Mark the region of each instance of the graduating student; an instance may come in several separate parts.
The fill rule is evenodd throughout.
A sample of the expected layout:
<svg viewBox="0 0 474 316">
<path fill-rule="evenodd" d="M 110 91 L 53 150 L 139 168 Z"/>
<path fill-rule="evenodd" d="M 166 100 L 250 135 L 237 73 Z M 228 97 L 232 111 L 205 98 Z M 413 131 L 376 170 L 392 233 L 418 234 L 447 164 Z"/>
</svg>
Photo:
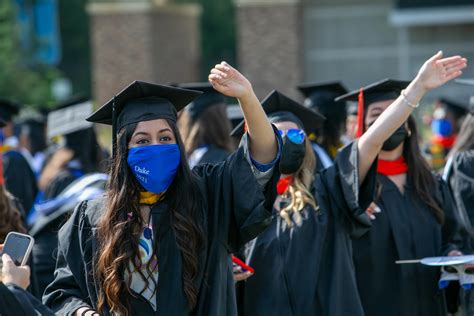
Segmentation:
<svg viewBox="0 0 474 316">
<path fill-rule="evenodd" d="M 471 99 L 469 112 L 461 126 L 457 139 L 451 151 L 448 156 L 448 160 L 443 177 L 448 183 L 456 203 L 461 221 L 462 231 L 465 243 L 462 250 L 466 253 L 474 253 L 474 229 L 472 228 L 474 224 L 474 95 Z M 474 80 L 461 82 L 474 86 Z"/>
<path fill-rule="evenodd" d="M 235 69 L 223 62 L 212 69 L 209 79 L 215 88 L 223 94 L 238 98 L 248 123 L 248 132 L 242 141 L 242 146 L 222 163 L 199 165 L 192 172 L 187 163 L 184 146 L 176 126 L 177 112 L 199 96 L 201 92 L 135 81 L 119 93 L 91 116 L 88 120 L 112 125 L 114 138 L 114 157 L 105 199 L 81 203 L 67 223 L 60 229 L 57 268 L 54 281 L 45 291 L 44 302 L 59 314 L 72 315 L 112 314 L 131 315 L 236 315 L 234 282 L 228 254 L 256 236 L 269 224 L 271 204 L 275 197 L 272 178 L 273 166 L 277 162 L 279 137 L 268 121 L 248 81 Z M 263 187 L 267 182 L 269 190 L 264 194 Z"/>
<path fill-rule="evenodd" d="M 446 255 L 460 255 L 455 242 L 458 226 L 455 206 L 446 183 L 439 177 L 435 176 L 422 156 L 418 142 L 418 134 L 414 118 L 407 115 L 397 122 L 398 127 L 382 144 L 377 167 L 377 193 L 373 203 L 368 211 L 373 220 L 371 229 L 361 236 L 353 238 L 353 253 L 358 289 L 366 316 L 379 315 L 404 315 L 409 316 L 446 315 L 446 307 L 443 291 L 438 289 L 439 269 L 418 264 L 398 265 L 394 261 Z M 419 99 L 411 100 L 409 94 L 413 86 L 419 85 L 417 79 L 411 83 L 386 79 L 349 93 L 340 99 L 359 101 L 358 118 L 358 134 L 361 138 L 375 126 L 380 125 L 382 119 L 393 113 L 391 104 L 401 98 L 408 109 L 417 107 Z M 440 67 L 440 74 L 448 73 L 448 78 L 456 76 L 459 66 L 465 63 L 462 59 L 450 58 L 444 60 L 436 60 L 436 56 L 423 66 Z M 430 81 L 437 85 L 444 76 L 433 77 Z"/>
<path fill-rule="evenodd" d="M 13 132 L 13 117 L 18 114 L 20 107 L 16 102 L 4 99 L 0 99 L 0 119 L 4 121 L 5 125 L 1 130 L 1 151 L 3 155 L 2 159 L 5 182 L 6 189 L 19 200 L 22 206 L 22 211 L 28 212 L 32 207 L 38 190 L 34 173 L 26 159 L 20 151 L 18 147 L 19 143 Z M 22 214 L 25 218 L 27 214 Z"/>
<path fill-rule="evenodd" d="M 214 89 L 210 83 L 185 83 L 177 86 L 186 89 L 191 89 L 204 92 L 187 106 L 184 111 L 179 120 L 180 130 L 182 133 L 190 168 L 203 163 L 216 163 L 224 160 L 234 149 L 233 142 L 230 136 L 232 126 L 230 121 L 227 116 L 226 108 L 227 108 L 225 96 Z"/>
<path fill-rule="evenodd" d="M 343 146 L 342 139 L 345 127 L 346 117 L 346 105 L 344 101 L 334 101 L 335 98 L 348 92 L 348 90 L 339 82 L 328 82 L 324 83 L 307 83 L 299 85 L 298 88 L 306 97 L 304 105 L 322 114 L 326 119 L 320 127 L 316 131 L 313 146 L 318 157 L 322 157 L 317 161 L 321 161 L 325 168 L 331 166 L 327 162 L 323 152 L 318 148 L 317 144 L 321 145 L 326 153 L 328 153 L 332 161 L 335 157 L 338 150 Z"/>
<path fill-rule="evenodd" d="M 282 176 L 278 186 L 280 194 L 274 204 L 274 218 L 270 227 L 246 247 L 244 260 L 256 271 L 239 289 L 239 314 L 247 315 L 365 315 L 359 296 L 353 265 L 351 237 L 361 236 L 370 229 L 371 222 L 365 211 L 374 198 L 376 158 L 385 142 L 408 118 L 413 110 L 413 105 L 418 103 L 426 92 L 441 85 L 460 74 L 460 69 L 465 68 L 465 60 L 458 57 L 442 59 L 439 52 L 426 62 L 416 77 L 403 93 L 398 95 L 389 107 L 367 131 L 356 141 L 342 150 L 336 158 L 335 165 L 316 175 L 315 181 L 311 180 L 314 157 L 309 147 L 307 136 L 300 130 L 314 124 L 310 115 L 294 104 L 278 103 L 268 108 L 271 119 L 285 136 L 280 165 Z M 386 303 L 383 307 L 389 310 L 398 308 L 392 303 Z M 385 309 L 377 315 L 387 315 Z M 386 291 L 387 297 L 392 292 Z"/>
<path fill-rule="evenodd" d="M 28 161 L 35 175 L 38 177 L 43 167 L 45 156 L 45 150 L 47 149 L 46 132 L 46 118 L 41 113 L 35 112 L 30 112 L 19 120 L 16 125 L 19 130 L 19 145 L 21 152 Z"/>
<path fill-rule="evenodd" d="M 39 181 L 39 187 L 44 194 L 39 201 L 46 201 L 54 198 L 60 194 L 67 186 L 80 177 L 88 173 L 98 171 L 101 158 L 101 151 L 96 138 L 96 135 L 91 123 L 85 122 L 84 118 L 92 113 L 92 104 L 87 98 L 81 97 L 75 97 L 60 104 L 55 111 L 48 113 L 48 138 L 63 136 L 64 144 L 55 150 L 47 160 Z"/>
<path fill-rule="evenodd" d="M 446 163 L 446 159 L 455 142 L 459 132 L 460 128 L 465 117 L 469 111 L 469 103 L 456 100 L 456 101 L 446 98 L 441 98 L 437 104 L 433 116 L 433 120 L 431 124 L 433 134 L 431 140 L 429 151 L 431 155 L 431 166 L 436 170 L 443 169 Z"/>
</svg>

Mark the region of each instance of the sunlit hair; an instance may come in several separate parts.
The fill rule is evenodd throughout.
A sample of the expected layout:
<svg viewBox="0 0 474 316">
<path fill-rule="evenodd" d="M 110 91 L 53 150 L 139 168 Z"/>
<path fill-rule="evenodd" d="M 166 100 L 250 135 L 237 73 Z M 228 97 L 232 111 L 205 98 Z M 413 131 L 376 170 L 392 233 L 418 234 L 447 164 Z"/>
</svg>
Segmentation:
<svg viewBox="0 0 474 316">
<path fill-rule="evenodd" d="M 294 175 L 293 181 L 289 186 L 286 192 L 281 197 L 288 200 L 290 203 L 279 211 L 280 216 L 284 219 L 287 225 L 291 227 L 294 221 L 297 225 L 301 225 L 303 219 L 301 213 L 307 205 L 311 206 L 316 212 L 318 209 L 318 205 L 311 191 L 311 186 L 314 180 L 314 172 L 316 165 L 316 159 L 310 142 L 306 136 L 305 139 L 305 156 L 302 164 L 299 170 Z"/>
<path fill-rule="evenodd" d="M 8 233 L 13 231 L 15 232 L 26 233 L 26 229 L 24 228 L 19 210 L 14 206 L 13 202 L 14 200 L 10 193 L 7 191 L 3 185 L 0 185 L 0 245 L 4 242 L 6 237 Z"/>
<path fill-rule="evenodd" d="M 100 285 L 98 301 L 98 312 L 108 309 L 112 314 L 129 315 L 130 309 L 129 297 L 134 295 L 130 288 L 130 279 L 124 281 L 125 272 L 131 261 L 136 268 L 135 258 L 139 255 L 139 239 L 142 232 L 143 222 L 139 207 L 139 192 L 143 190 L 128 166 L 127 161 L 129 143 L 137 124 L 132 124 L 123 128 L 118 135 L 117 144 L 117 153 L 112 162 L 109 180 L 107 187 L 106 208 L 98 227 L 98 240 L 99 248 L 98 253 L 96 275 Z M 181 152 L 181 163 L 174 181 L 168 189 L 165 198 L 169 208 L 171 220 L 171 226 L 174 231 L 177 244 L 182 256 L 183 266 L 181 275 L 184 291 L 188 301 L 189 310 L 191 311 L 196 307 L 198 290 L 193 282 L 198 272 L 198 263 L 199 253 L 205 242 L 205 238 L 200 221 L 203 217 L 199 214 L 200 206 L 199 192 L 195 178 L 188 166 L 184 153 L 184 147 L 175 123 L 168 120 Z M 131 219 L 127 216 L 129 212 L 133 213 Z M 153 247 L 155 254 L 157 245 Z M 146 288 L 149 280 L 145 280 Z M 182 198 L 185 192 L 186 198 Z"/>
<path fill-rule="evenodd" d="M 464 120 L 462 125 L 455 143 L 448 156 L 449 157 L 453 157 L 456 153 L 468 150 L 474 149 L 474 114 L 468 114 Z"/>
<path fill-rule="evenodd" d="M 233 141 L 230 136 L 232 126 L 227 116 L 226 107 L 221 104 L 216 104 L 205 109 L 196 120 L 193 122 L 188 112 L 184 111 L 180 116 L 179 125 L 180 130 L 182 133 L 187 155 L 191 155 L 195 149 L 203 145 L 211 145 L 229 152 L 235 151 Z"/>
</svg>

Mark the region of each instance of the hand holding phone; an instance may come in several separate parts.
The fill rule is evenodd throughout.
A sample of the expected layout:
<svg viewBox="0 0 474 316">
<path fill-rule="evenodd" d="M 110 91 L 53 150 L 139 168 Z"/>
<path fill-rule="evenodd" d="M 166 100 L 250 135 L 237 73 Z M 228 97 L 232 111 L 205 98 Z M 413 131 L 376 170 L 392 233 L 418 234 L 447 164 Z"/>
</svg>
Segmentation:
<svg viewBox="0 0 474 316">
<path fill-rule="evenodd" d="M 28 235 L 15 232 L 10 232 L 6 237 L 5 242 L 3 246 L 3 250 L 2 254 L 4 253 L 9 255 L 12 261 L 18 266 L 22 266 L 26 264 L 29 258 L 30 253 L 32 248 L 34 244 L 34 238 Z"/>
<path fill-rule="evenodd" d="M 16 266 L 8 254 L 3 254 L 1 257 L 2 264 L 1 275 L 1 279 L 2 283 L 8 284 L 6 283 L 14 284 L 26 290 L 30 283 L 30 274 L 31 274 L 29 266 L 24 265 L 22 266 Z"/>
</svg>

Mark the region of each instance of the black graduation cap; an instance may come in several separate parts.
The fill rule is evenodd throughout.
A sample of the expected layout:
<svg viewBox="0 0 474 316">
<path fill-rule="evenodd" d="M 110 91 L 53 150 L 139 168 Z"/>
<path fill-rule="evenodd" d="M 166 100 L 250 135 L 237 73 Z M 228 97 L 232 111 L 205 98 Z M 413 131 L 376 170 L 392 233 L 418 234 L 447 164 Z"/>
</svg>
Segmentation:
<svg viewBox="0 0 474 316">
<path fill-rule="evenodd" d="M 117 133 L 125 126 L 131 124 L 143 121 L 158 119 L 169 119 L 173 121 L 177 121 L 177 112 L 203 93 L 200 91 L 191 90 L 139 81 L 134 81 L 112 98 L 89 117 L 86 120 L 90 122 L 112 125 L 113 147 L 115 147 Z"/>
<path fill-rule="evenodd" d="M 11 121 L 13 117 L 14 116 L 18 114 L 20 109 L 20 104 L 14 101 L 6 99 L 1 98 L 0 101 L 0 118 L 6 122 Z"/>
<path fill-rule="evenodd" d="M 377 102 L 391 100 L 398 98 L 402 90 L 406 88 L 410 82 L 406 81 L 389 79 L 388 78 L 368 85 L 356 90 L 350 92 L 336 98 L 335 101 L 353 101 L 358 102 L 357 137 L 360 137 L 363 133 L 365 111 L 370 104 Z"/>
<path fill-rule="evenodd" d="M 323 107 L 332 106 L 337 103 L 333 100 L 337 97 L 348 93 L 348 90 L 338 81 L 332 81 L 334 82 L 316 83 L 304 83 L 297 86 L 297 87 L 303 94 L 306 98 L 305 102 L 305 106 L 312 107 L 310 108 L 316 107 L 320 108 Z"/>
<path fill-rule="evenodd" d="M 50 111 L 47 116 L 47 137 L 50 139 L 57 136 L 66 136 L 79 131 L 88 129 L 92 127 L 92 123 L 85 120 L 93 113 L 93 106 L 91 101 L 86 97 L 82 95 L 76 95 L 56 105 L 55 109 Z"/>
<path fill-rule="evenodd" d="M 203 92 L 200 96 L 196 98 L 190 103 L 186 109 L 189 113 L 192 120 L 194 121 L 209 107 L 215 105 L 225 105 L 226 101 L 226 97 L 214 89 L 212 85 L 208 82 L 200 82 L 196 83 L 184 83 L 176 85 L 181 88 L 186 89 L 195 90 Z"/>
<path fill-rule="evenodd" d="M 456 79 L 455 82 L 460 84 L 472 86 L 474 87 L 474 79 Z M 469 112 L 474 115 L 474 95 L 471 95 L 469 105 Z"/>
<path fill-rule="evenodd" d="M 459 117 L 464 115 L 470 110 L 470 106 L 468 102 L 463 102 L 444 97 L 439 99 L 439 102 L 444 106 L 450 109 L 455 115 Z"/>
<path fill-rule="evenodd" d="M 2 128 L 6 126 L 6 122 L 4 120 L 0 119 L 0 128 Z"/>
<path fill-rule="evenodd" d="M 304 106 L 280 92 L 273 90 L 262 102 L 262 107 L 269 118 L 271 122 L 276 122 L 286 120 L 292 121 L 296 123 L 304 129 L 308 135 L 326 118 L 321 114 Z M 236 136 L 244 134 L 244 127 L 245 123 L 243 119 L 234 129 L 231 133 L 231 136 Z"/>
</svg>

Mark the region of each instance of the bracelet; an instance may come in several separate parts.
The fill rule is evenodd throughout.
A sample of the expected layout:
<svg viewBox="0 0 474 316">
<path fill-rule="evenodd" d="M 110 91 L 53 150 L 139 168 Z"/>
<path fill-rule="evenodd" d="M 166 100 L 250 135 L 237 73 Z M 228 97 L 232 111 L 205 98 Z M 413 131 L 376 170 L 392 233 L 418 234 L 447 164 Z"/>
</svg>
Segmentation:
<svg viewBox="0 0 474 316">
<path fill-rule="evenodd" d="M 81 312 L 81 316 L 85 316 L 88 312 L 93 312 L 93 316 L 96 312 L 97 313 L 94 309 L 90 308 L 86 309 Z"/>
<path fill-rule="evenodd" d="M 405 92 L 405 90 L 402 90 L 401 93 L 401 95 L 405 104 L 411 108 L 414 109 L 418 108 L 420 104 L 419 102 L 415 104 L 411 103 L 407 98 Z"/>
</svg>

